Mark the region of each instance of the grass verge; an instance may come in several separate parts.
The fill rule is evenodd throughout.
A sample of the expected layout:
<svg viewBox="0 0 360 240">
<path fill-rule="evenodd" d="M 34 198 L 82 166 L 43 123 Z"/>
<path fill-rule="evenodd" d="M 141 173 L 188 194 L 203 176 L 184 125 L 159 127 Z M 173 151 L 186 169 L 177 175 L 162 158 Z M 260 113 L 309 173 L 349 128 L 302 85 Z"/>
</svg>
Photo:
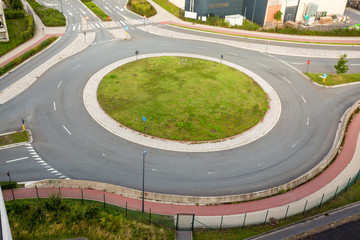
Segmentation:
<svg viewBox="0 0 360 240">
<path fill-rule="evenodd" d="M 179 18 L 183 19 L 185 11 L 175 5 L 167 0 L 152 0 L 156 3 L 170 13 Z"/>
<path fill-rule="evenodd" d="M 237 70 L 216 62 L 192 58 L 178 57 L 160 57 L 144 59 L 132 62 L 122 66 L 105 76 L 98 88 L 98 99 L 101 106 L 112 118 L 126 126 L 140 132 L 144 132 L 143 116 L 147 117 L 145 129 L 146 134 L 168 139 L 188 141 L 203 141 L 220 139 L 236 135 L 256 125 L 264 116 L 267 110 L 268 104 L 265 92 L 253 79 Z"/>
<path fill-rule="evenodd" d="M 319 84 L 327 86 L 331 86 L 343 84 L 351 83 L 360 81 L 360 74 L 327 74 L 327 77 L 325 81 L 323 81 L 324 79 L 322 78 L 323 74 L 324 73 L 304 73 L 315 82 Z"/>
<path fill-rule="evenodd" d="M 18 57 L 13 60 L 4 66 L 0 68 L 0 76 L 4 74 L 12 69 L 26 60 L 39 52 L 48 46 L 55 41 L 58 37 L 54 36 L 45 40 L 37 46 Z"/>
<path fill-rule="evenodd" d="M 144 219 L 135 219 L 126 215 L 125 210 L 111 205 L 103 205 L 102 203 L 96 202 L 76 200 L 62 199 L 58 196 L 52 196 L 47 199 L 32 199 L 9 201 L 5 201 L 12 233 L 14 239 L 65 239 L 83 237 L 90 239 L 105 239 L 109 240 L 114 239 L 150 239 L 148 240 L 157 239 L 175 239 L 175 233 L 173 229 L 173 219 L 169 217 L 152 214 L 151 219 L 157 218 L 161 218 L 172 224 L 172 228 L 160 227 L 154 224 L 149 224 L 149 215 L 140 213 Z"/>
<path fill-rule="evenodd" d="M 128 3 L 127 8 L 131 11 L 132 11 L 141 16 L 145 16 L 148 18 L 153 16 L 157 13 L 155 9 L 150 3 L 145 0 L 129 0 Z"/>
<path fill-rule="evenodd" d="M 0 146 L 2 146 L 16 143 L 25 142 L 29 141 L 29 138 L 28 131 L 20 131 L 22 132 L 11 133 L 13 134 L 4 135 L 0 136 Z"/>
<path fill-rule="evenodd" d="M 87 0 L 81 0 L 91 11 L 101 19 L 101 21 L 108 21 L 108 15 L 94 3 L 90 0 L 91 1 Z M 112 21 L 111 18 L 110 21 Z"/>
<path fill-rule="evenodd" d="M 34 0 L 27 0 L 36 13 L 44 24 L 46 26 L 64 26 L 66 25 L 66 21 L 65 17 L 61 12 L 56 9 L 50 8 L 48 8 L 40 4 Z"/>
</svg>

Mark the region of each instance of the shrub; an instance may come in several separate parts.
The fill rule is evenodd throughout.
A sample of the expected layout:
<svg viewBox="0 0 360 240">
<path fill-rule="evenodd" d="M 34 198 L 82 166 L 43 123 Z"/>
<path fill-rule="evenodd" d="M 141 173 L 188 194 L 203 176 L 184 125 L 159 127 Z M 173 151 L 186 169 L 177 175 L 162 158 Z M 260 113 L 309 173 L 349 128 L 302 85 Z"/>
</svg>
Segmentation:
<svg viewBox="0 0 360 240">
<path fill-rule="evenodd" d="M 155 15 L 156 13 L 156 11 L 154 7 L 149 3 L 145 0 L 132 0 L 128 2 L 130 6 L 132 11 L 142 16 L 146 15 L 146 17 L 150 17 Z"/>
<path fill-rule="evenodd" d="M 13 181 L 11 182 L 0 182 L 0 185 L 2 190 L 11 189 L 15 189 L 17 186 L 17 182 L 13 182 Z"/>
<path fill-rule="evenodd" d="M 17 19 L 24 18 L 26 14 L 24 10 L 23 9 L 19 10 L 13 10 L 8 8 L 4 10 L 6 20 L 7 19 Z"/>
<path fill-rule="evenodd" d="M 66 25 L 66 21 L 65 17 L 62 13 L 57 10 L 52 8 L 48 8 L 44 6 L 43 6 L 34 0 L 27 0 L 36 13 L 41 19 L 45 26 L 64 26 Z"/>
<path fill-rule="evenodd" d="M 23 5 L 21 1 L 22 0 L 11 0 L 10 3 L 11 1 L 11 5 L 14 10 L 23 10 Z"/>
<path fill-rule="evenodd" d="M 347 72 L 349 68 L 346 64 L 349 60 L 346 60 L 347 55 L 346 54 L 342 54 L 344 55 L 341 55 L 336 65 L 334 65 L 335 70 L 336 68 L 336 73 L 339 74 L 343 74 Z"/>
</svg>

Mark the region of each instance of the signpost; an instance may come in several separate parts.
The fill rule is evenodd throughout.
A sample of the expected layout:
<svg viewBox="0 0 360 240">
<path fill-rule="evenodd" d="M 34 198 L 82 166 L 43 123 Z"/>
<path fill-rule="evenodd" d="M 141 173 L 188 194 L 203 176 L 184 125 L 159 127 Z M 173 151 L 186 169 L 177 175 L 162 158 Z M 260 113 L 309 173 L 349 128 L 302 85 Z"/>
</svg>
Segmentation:
<svg viewBox="0 0 360 240">
<path fill-rule="evenodd" d="M 307 60 L 307 64 L 306 73 L 308 72 L 308 68 L 310 64 L 310 60 Z"/>
<path fill-rule="evenodd" d="M 108 25 L 109 27 L 110 21 L 110 16 L 107 17 Z"/>
<path fill-rule="evenodd" d="M 138 57 L 139 51 L 137 50 L 135 51 L 136 57 L 137 62 L 138 61 Z M 143 116 L 143 118 L 144 118 L 144 117 Z"/>
<path fill-rule="evenodd" d="M 144 132 L 145 134 L 145 129 L 146 117 L 144 115 L 142 118 L 144 122 Z"/>
<path fill-rule="evenodd" d="M 22 117 L 22 126 L 24 131 L 25 129 L 25 124 L 24 126 L 25 121 Z"/>
<path fill-rule="evenodd" d="M 87 30 L 88 28 L 88 21 L 89 17 L 87 16 L 85 16 L 85 18 L 87 22 Z"/>
<path fill-rule="evenodd" d="M 127 34 L 128 36 L 127 29 L 128 31 L 128 26 L 125 26 L 124 30 L 125 28 L 126 38 L 127 40 Z"/>
<path fill-rule="evenodd" d="M 223 56 L 222 54 L 221 57 L 221 63 L 222 65 Z"/>
<path fill-rule="evenodd" d="M 323 81 L 324 83 L 327 77 L 327 74 L 325 72 L 323 75 Z"/>
</svg>

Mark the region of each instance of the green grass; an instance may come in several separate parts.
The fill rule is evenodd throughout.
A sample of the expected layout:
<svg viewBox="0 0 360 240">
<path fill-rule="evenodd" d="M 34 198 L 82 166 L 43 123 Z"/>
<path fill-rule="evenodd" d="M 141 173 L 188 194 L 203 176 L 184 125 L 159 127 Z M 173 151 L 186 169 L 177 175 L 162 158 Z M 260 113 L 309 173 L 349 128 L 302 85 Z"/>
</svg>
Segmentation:
<svg viewBox="0 0 360 240">
<path fill-rule="evenodd" d="M 27 131 L 20 131 L 22 132 L 11 133 L 13 134 L 4 135 L 0 136 L 0 146 L 2 146 L 16 143 L 25 142 L 29 141 L 29 136 Z"/>
<path fill-rule="evenodd" d="M 113 239 L 127 239 L 131 240 L 146 239 L 175 239 L 175 234 L 173 227 L 173 219 L 169 217 L 152 214 L 151 219 L 156 217 L 164 219 L 172 224 L 172 228 L 160 227 L 148 222 L 148 214 L 139 213 L 144 219 L 135 220 L 130 216 L 126 217 L 125 210 L 114 206 L 108 205 L 104 208 L 102 203 L 96 202 L 84 201 L 63 199 L 53 196 L 48 199 L 32 199 L 9 201 L 5 201 L 13 238 L 16 239 L 65 239 L 83 237 L 94 240 Z"/>
<path fill-rule="evenodd" d="M 167 0 L 153 0 L 153 1 L 166 10 L 170 13 L 179 18 L 184 18 L 184 10 L 183 10 L 179 8 L 178 7 Z"/>
<path fill-rule="evenodd" d="M 321 77 L 319 76 L 323 76 L 323 73 L 304 73 L 315 82 L 319 84 L 327 86 L 331 86 L 343 84 L 351 83 L 360 81 L 360 74 L 326 74 L 328 75 L 324 83 L 323 80 L 325 80 Z"/>
<path fill-rule="evenodd" d="M 157 13 L 155 9 L 150 3 L 145 0 L 129 0 L 128 3 L 127 7 L 129 10 L 134 12 L 142 16 L 146 16 L 148 18 L 153 16 Z"/>
<path fill-rule="evenodd" d="M 19 45 L 23 43 L 20 38 L 20 33 L 26 31 L 28 27 L 27 19 L 25 18 L 21 18 L 23 19 L 12 19 L 6 20 L 9 35 L 10 41 L 8 42 L 0 42 L 0 56 L 1 56 L 15 48 Z"/>
<path fill-rule="evenodd" d="M 31 6 L 44 24 L 46 26 L 64 26 L 66 25 L 66 21 L 65 17 L 61 12 L 57 10 L 52 8 L 48 8 L 40 4 L 34 0 L 27 0 L 30 4 Z"/>
<path fill-rule="evenodd" d="M 83 2 L 86 6 L 98 16 L 101 20 L 102 21 L 107 21 L 108 15 L 94 3 L 90 1 L 91 2 Z M 110 21 L 112 21 L 111 18 Z"/>
<path fill-rule="evenodd" d="M 278 225 L 271 225 L 268 223 L 265 225 L 248 226 L 244 228 L 239 227 L 237 228 L 225 229 L 221 231 L 219 230 L 196 230 L 193 235 L 193 239 L 196 240 L 219 239 L 220 240 L 224 239 L 229 240 L 235 240 L 245 239 L 268 231 L 284 226 L 297 222 L 328 211 L 353 203 L 360 201 L 360 183 L 359 181 L 353 185 L 344 193 L 338 196 L 333 200 L 321 206 L 308 211 L 303 215 L 301 214 L 289 217 L 285 220 L 278 220 Z"/>
<path fill-rule="evenodd" d="M 248 76 L 234 69 L 220 63 L 192 58 L 172 57 L 161 57 L 157 58 L 149 58 L 129 63 L 108 74 L 99 85 L 98 94 L 99 103 L 108 114 L 117 121 L 128 127 L 144 133 L 143 115 L 147 118 L 146 125 L 146 134 L 169 139 L 192 141 L 199 141 L 219 139 L 232 136 L 241 133 L 254 126 L 263 118 L 267 110 L 268 104 L 266 94 L 255 81 Z"/>
</svg>

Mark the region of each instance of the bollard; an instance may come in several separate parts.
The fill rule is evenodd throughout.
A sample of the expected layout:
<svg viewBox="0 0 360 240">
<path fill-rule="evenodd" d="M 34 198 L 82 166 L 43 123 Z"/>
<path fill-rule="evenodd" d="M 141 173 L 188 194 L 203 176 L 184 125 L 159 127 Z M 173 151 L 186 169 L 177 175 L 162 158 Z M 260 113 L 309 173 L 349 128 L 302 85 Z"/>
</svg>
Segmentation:
<svg viewBox="0 0 360 240">
<path fill-rule="evenodd" d="M 289 206 L 288 204 L 287 209 L 285 215 L 284 221 L 287 217 L 288 211 L 289 210 Z"/>
</svg>

